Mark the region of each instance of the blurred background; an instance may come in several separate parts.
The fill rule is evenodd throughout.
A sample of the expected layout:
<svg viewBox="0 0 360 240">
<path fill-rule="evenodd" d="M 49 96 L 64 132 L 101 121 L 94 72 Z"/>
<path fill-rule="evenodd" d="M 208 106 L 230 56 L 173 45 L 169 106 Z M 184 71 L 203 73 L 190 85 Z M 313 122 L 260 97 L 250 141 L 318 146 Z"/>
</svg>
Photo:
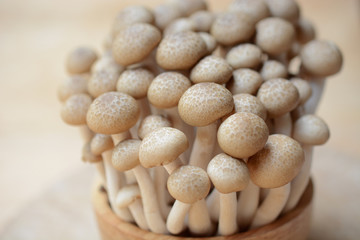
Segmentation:
<svg viewBox="0 0 360 240">
<path fill-rule="evenodd" d="M 139 4 L 154 6 L 164 1 L 116 0 L 67 0 L 59 1 L 37 0 L 24 1 L 18 0 L 0 0 L 0 197 L 0 239 L 98 239 L 96 227 L 90 204 L 90 195 L 93 178 L 93 167 L 81 162 L 80 157 L 82 143 L 77 129 L 66 125 L 61 121 L 59 113 L 60 105 L 57 99 L 56 90 L 61 80 L 65 78 L 64 61 L 68 52 L 77 46 L 84 45 L 93 47 L 101 53 L 103 41 L 117 12 L 125 6 Z M 331 138 L 327 145 L 316 148 L 313 172 L 316 187 L 316 193 L 313 222 L 310 239 L 356 239 L 360 234 L 360 230 L 357 226 L 360 221 L 360 209 L 358 205 L 360 198 L 360 14 L 360 0 L 298 0 L 301 6 L 302 14 L 313 22 L 317 29 L 318 38 L 331 40 L 338 44 L 344 55 L 344 65 L 341 73 L 328 79 L 325 93 L 319 108 L 318 115 L 325 119 L 331 129 Z M 230 0 L 216 1 L 209 1 L 212 10 L 221 11 L 225 9 Z"/>
</svg>

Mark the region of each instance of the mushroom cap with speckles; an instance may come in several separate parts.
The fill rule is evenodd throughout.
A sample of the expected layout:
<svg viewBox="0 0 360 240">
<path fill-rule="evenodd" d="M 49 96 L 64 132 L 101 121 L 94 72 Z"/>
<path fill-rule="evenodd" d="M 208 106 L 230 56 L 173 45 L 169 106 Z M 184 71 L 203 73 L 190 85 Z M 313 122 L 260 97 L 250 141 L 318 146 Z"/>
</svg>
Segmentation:
<svg viewBox="0 0 360 240">
<path fill-rule="evenodd" d="M 252 113 L 260 117 L 265 121 L 267 117 L 267 111 L 266 109 L 258 98 L 254 96 L 249 94 L 244 93 L 242 94 L 237 94 L 233 96 L 235 108 L 235 112 L 247 112 Z"/>
<path fill-rule="evenodd" d="M 268 128 L 266 124 L 263 119 L 256 115 L 251 113 L 244 112 L 240 112 L 232 115 L 225 120 L 220 126 L 217 133 L 218 142 L 221 149 L 226 153 L 236 158 L 247 158 L 253 155 L 257 152 L 263 148 L 268 138 L 269 132 Z"/>
<path fill-rule="evenodd" d="M 267 142 L 263 149 L 249 159 L 247 163 L 251 180 L 258 186 L 262 188 L 276 188 L 284 185 L 288 183 L 299 173 L 304 161 L 304 153 L 300 144 L 293 139 L 284 135 L 277 134 L 269 136 L 269 137 Z"/>
<path fill-rule="evenodd" d="M 230 11 L 243 12 L 249 15 L 255 23 L 269 16 L 270 14 L 268 7 L 264 0 L 235 0 L 229 5 L 228 10 Z"/>
<path fill-rule="evenodd" d="M 245 13 L 233 12 L 226 12 L 218 15 L 212 25 L 210 32 L 218 42 L 224 45 L 232 45 L 249 40 L 255 32 L 255 24 L 251 18 Z"/>
<path fill-rule="evenodd" d="M 312 93 L 312 89 L 308 81 L 304 80 L 300 78 L 292 78 L 291 77 L 290 82 L 294 84 L 294 85 L 297 89 L 299 93 L 299 105 L 301 105 L 303 104 L 311 97 Z"/>
<path fill-rule="evenodd" d="M 88 90 L 91 95 L 92 96 L 96 98 L 97 97 L 104 93 L 117 90 L 116 89 L 116 84 L 120 75 L 120 74 L 123 70 L 123 68 L 119 69 L 114 68 L 105 66 L 103 66 L 102 69 L 98 68 L 92 72 L 92 74 L 88 82 Z"/>
<path fill-rule="evenodd" d="M 154 9 L 155 24 L 159 29 L 164 30 L 167 25 L 176 19 L 177 19 L 183 16 L 182 15 L 181 11 L 177 7 L 172 4 L 163 4 L 156 6 Z"/>
<path fill-rule="evenodd" d="M 199 35 L 194 32 L 189 31 L 185 32 L 180 32 L 166 36 L 162 40 L 159 45 L 156 54 L 156 61 L 159 66 L 165 69 L 172 70 L 179 70 L 191 68 L 197 61 L 207 53 L 207 48 L 205 43 Z"/>
<path fill-rule="evenodd" d="M 191 31 L 195 31 L 195 25 L 193 21 L 191 19 L 187 18 L 178 18 L 172 22 L 164 29 L 163 34 L 165 36 L 174 34 L 180 32 Z"/>
<path fill-rule="evenodd" d="M 253 44 L 247 43 L 245 44 L 241 44 L 232 48 L 227 54 L 226 56 L 226 60 L 234 69 L 243 68 L 256 68 L 262 61 L 262 52 L 260 48 Z"/>
<path fill-rule="evenodd" d="M 86 142 L 88 143 L 85 143 L 82 149 L 82 161 L 92 163 L 96 163 L 102 161 L 102 156 L 100 155 L 96 155 L 92 153 L 91 149 L 90 142 Z"/>
<path fill-rule="evenodd" d="M 97 133 L 99 134 L 95 134 L 90 143 L 91 151 L 93 154 L 98 155 L 102 154 L 104 152 L 113 148 L 114 146 L 113 140 L 112 139 L 110 135 L 101 134 Z"/>
<path fill-rule="evenodd" d="M 120 31 L 129 26 L 136 23 L 147 23 L 152 24 L 154 21 L 154 17 L 151 11 L 147 8 L 143 6 L 128 6 L 120 11 L 117 15 L 114 21 L 112 28 L 112 35 L 115 37 Z"/>
<path fill-rule="evenodd" d="M 165 165 L 174 161 L 189 147 L 189 144 L 185 134 L 179 130 L 175 128 L 168 127 L 164 127 L 153 131 L 145 136 L 141 144 L 140 149 L 139 155 L 142 166 L 149 168 L 158 166 Z"/>
<path fill-rule="evenodd" d="M 146 117 L 141 121 L 141 122 L 138 129 L 138 135 L 140 139 L 142 139 L 148 134 L 160 128 L 165 127 L 171 127 L 171 123 L 168 119 L 163 116 L 159 115 L 150 115 Z"/>
<path fill-rule="evenodd" d="M 189 17 L 193 22 L 195 27 L 195 31 L 202 32 L 209 32 L 212 24 L 215 19 L 215 15 L 214 13 L 209 11 L 202 10 L 194 13 Z"/>
<path fill-rule="evenodd" d="M 261 85 L 264 81 L 261 76 L 258 72 L 251 69 L 238 69 L 234 71 L 233 72 L 233 78 L 232 80 L 228 82 L 227 87 L 234 95 L 237 94 L 241 93 L 256 94 L 257 91 Z"/>
<path fill-rule="evenodd" d="M 206 32 L 200 32 L 198 33 L 201 38 L 202 38 L 206 45 L 207 51 L 208 53 L 212 53 L 216 48 L 217 47 L 217 43 L 214 37 L 210 34 Z"/>
<path fill-rule="evenodd" d="M 304 115 L 297 120 L 294 125 L 293 134 L 293 138 L 303 144 L 310 145 L 321 145 L 325 143 L 326 143 L 330 136 L 329 128 L 328 127 L 324 120 L 317 116 L 313 115 Z"/>
<path fill-rule="evenodd" d="M 137 184 L 131 184 L 133 185 L 128 185 L 121 188 L 118 192 L 116 196 L 116 207 L 121 208 L 123 208 L 127 207 L 131 204 L 137 199 L 140 199 L 141 197 L 140 189 L 139 188 Z"/>
<path fill-rule="evenodd" d="M 193 83 L 208 82 L 214 82 L 219 84 L 223 84 L 227 82 L 228 82 L 232 75 L 232 68 L 227 62 L 225 59 L 215 56 L 211 56 L 211 55 L 204 58 L 197 63 L 191 71 L 190 76 L 190 78 Z"/>
<path fill-rule="evenodd" d="M 302 63 L 302 67 L 304 68 L 306 72 L 314 76 L 321 77 L 329 76 L 335 74 L 341 70 L 342 64 L 342 55 L 340 51 L 334 43 L 327 41 L 318 40 L 314 40 L 307 43 L 302 49 L 300 54 Z"/>
<path fill-rule="evenodd" d="M 81 93 L 82 94 L 77 94 L 73 95 L 66 100 L 61 109 L 61 117 L 65 123 L 72 125 L 82 125 L 86 124 L 86 117 L 89 107 L 92 102 L 92 98 L 89 95 Z"/>
<path fill-rule="evenodd" d="M 188 166 L 183 166 L 174 171 L 169 177 L 167 181 L 167 187 L 171 196 L 180 201 L 184 203 L 192 204 L 199 200 L 204 199 L 208 194 L 210 190 L 210 180 L 207 173 L 200 167 L 192 166 L 186 165 Z"/>
<path fill-rule="evenodd" d="M 200 127 L 209 125 L 232 111 L 234 106 L 233 99 L 231 92 L 221 85 L 214 83 L 200 83 L 194 85 L 187 90 L 182 96 L 179 102 L 178 106 L 178 110 L 179 114 L 183 121 L 192 126 L 196 126 Z"/>
<path fill-rule="evenodd" d="M 122 92 L 128 94 L 136 99 L 140 99 L 145 97 L 147 96 L 147 92 L 150 85 L 155 76 L 152 72 L 146 69 L 142 68 L 139 68 L 135 69 L 129 69 L 124 71 L 120 76 L 117 82 L 116 86 L 116 90 L 120 92 Z"/>
<path fill-rule="evenodd" d="M 81 74 L 83 75 L 74 75 L 70 76 L 63 81 L 61 83 L 58 88 L 57 94 L 60 101 L 63 102 L 67 100 L 70 96 L 77 94 L 84 93 L 88 93 L 87 87 L 89 75 Z"/>
<path fill-rule="evenodd" d="M 66 67 L 67 71 L 71 74 L 78 74 L 90 72 L 91 67 L 94 62 L 95 62 L 97 58 L 97 53 L 96 55 L 95 51 L 90 48 L 84 47 L 78 47 L 69 54 L 66 60 Z"/>
<path fill-rule="evenodd" d="M 112 164 L 115 169 L 119 171 L 125 171 L 130 170 L 139 165 L 140 165 L 139 156 L 139 151 L 141 143 L 141 140 L 133 139 L 128 139 L 118 143 L 114 148 L 112 154 Z"/>
<path fill-rule="evenodd" d="M 257 23 L 256 28 L 256 43 L 263 51 L 272 55 L 277 55 L 285 52 L 290 49 L 294 39 L 295 35 L 295 30 L 292 24 L 280 18 L 271 17 L 273 18 L 268 18 L 264 19 Z"/>
<path fill-rule="evenodd" d="M 138 104 L 136 100 L 132 97 L 124 93 L 116 92 L 109 92 L 103 94 L 96 98 L 90 106 L 89 110 L 86 117 L 89 128 L 93 131 L 97 133 L 108 134 L 117 134 L 126 131 L 136 124 L 140 114 L 140 109 Z"/>
<path fill-rule="evenodd" d="M 158 44 L 161 39 L 161 33 L 157 28 L 152 25 L 145 23 L 138 23 L 129 26 L 120 31 L 116 37 L 113 42 L 112 49 L 113 56 L 117 63 L 121 65 L 126 66 L 136 63 L 140 62 L 145 59 Z"/>
<path fill-rule="evenodd" d="M 299 99 L 299 93 L 296 87 L 290 81 L 280 78 L 275 79 L 271 79 L 262 84 L 257 94 L 258 99 L 260 100 L 267 110 L 269 117 L 274 118 L 278 117 L 293 110 L 297 106 Z"/>
<path fill-rule="evenodd" d="M 246 188 L 249 182 L 250 177 L 249 176 L 249 172 L 246 164 L 241 160 L 236 159 L 224 153 L 220 153 L 213 158 L 209 163 L 207 168 L 207 172 L 212 182 L 217 190 L 221 193 L 227 194 L 230 193 L 240 191 Z"/>
<path fill-rule="evenodd" d="M 261 69 L 260 73 L 262 77 L 265 81 L 270 79 L 277 78 L 286 78 L 288 74 L 287 69 L 285 66 L 285 65 L 278 61 L 274 60 L 266 60 Z"/>
<path fill-rule="evenodd" d="M 153 105 L 158 108 L 168 108 L 175 107 L 178 103 L 180 99 L 183 94 L 191 85 L 191 81 L 181 73 L 173 72 L 164 72 L 156 77 L 151 83 L 148 89 L 147 95 L 149 102 Z"/>
<path fill-rule="evenodd" d="M 269 9 L 272 16 L 281 18 L 286 20 L 290 22 L 296 22 L 298 19 L 300 15 L 300 10 L 298 4 L 293 0 L 266 0 Z"/>
</svg>

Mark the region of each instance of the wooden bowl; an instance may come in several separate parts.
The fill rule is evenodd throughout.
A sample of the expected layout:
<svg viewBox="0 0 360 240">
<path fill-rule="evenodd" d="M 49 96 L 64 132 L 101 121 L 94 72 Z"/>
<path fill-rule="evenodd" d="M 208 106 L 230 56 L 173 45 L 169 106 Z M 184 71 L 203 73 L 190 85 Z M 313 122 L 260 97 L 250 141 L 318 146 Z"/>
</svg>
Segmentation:
<svg viewBox="0 0 360 240">
<path fill-rule="evenodd" d="M 305 240 L 308 235 L 310 227 L 311 213 L 313 193 L 313 183 L 310 181 L 299 203 L 295 209 L 284 215 L 274 222 L 263 227 L 230 236 L 206 237 L 199 238 L 191 237 L 180 237 L 176 236 L 162 235 L 143 230 L 130 223 L 125 222 L 119 219 L 112 211 L 109 205 L 106 193 L 102 190 L 101 186 L 97 186 L 94 190 L 92 200 L 102 240 L 186 240 L 254 240 L 268 240 L 272 239 L 281 240 Z"/>
</svg>

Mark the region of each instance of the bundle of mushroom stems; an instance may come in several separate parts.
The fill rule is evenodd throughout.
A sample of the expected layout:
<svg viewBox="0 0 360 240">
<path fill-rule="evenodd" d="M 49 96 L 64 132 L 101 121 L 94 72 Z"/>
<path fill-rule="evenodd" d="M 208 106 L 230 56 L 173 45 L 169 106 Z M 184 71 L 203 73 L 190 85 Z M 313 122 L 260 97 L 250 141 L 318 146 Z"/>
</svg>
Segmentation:
<svg viewBox="0 0 360 240">
<path fill-rule="evenodd" d="M 210 12 L 204 0 L 171 0 L 152 9 L 141 6 L 129 6 L 119 12 L 104 43 L 104 52 L 99 54 L 89 47 L 78 47 L 69 54 L 65 64 L 69 75 L 59 88 L 59 97 L 62 103 L 61 116 L 66 123 L 78 126 L 85 140 L 82 160 L 95 165 L 106 190 L 111 208 L 118 218 L 136 225 L 142 229 L 162 234 L 197 236 L 230 235 L 260 227 L 272 222 L 296 207 L 309 181 L 313 146 L 323 144 L 329 139 L 329 131 L 325 122 L 314 114 L 324 88 L 325 78 L 336 73 L 341 69 L 342 57 L 338 48 L 332 42 L 315 39 L 315 32 L 312 24 L 301 16 L 298 4 L 290 0 L 234 0 L 225 12 Z"/>
</svg>

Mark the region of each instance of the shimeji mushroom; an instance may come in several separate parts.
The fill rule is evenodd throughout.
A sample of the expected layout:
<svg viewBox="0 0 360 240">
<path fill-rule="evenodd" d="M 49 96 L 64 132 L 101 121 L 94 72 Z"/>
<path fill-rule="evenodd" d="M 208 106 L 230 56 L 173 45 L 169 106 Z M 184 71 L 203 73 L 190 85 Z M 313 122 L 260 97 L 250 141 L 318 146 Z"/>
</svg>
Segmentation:
<svg viewBox="0 0 360 240">
<path fill-rule="evenodd" d="M 258 98 L 254 96 L 249 94 L 244 93 L 242 94 L 237 94 L 233 96 L 235 108 L 235 112 L 249 112 L 259 116 L 260 117 L 265 121 L 266 121 L 267 117 L 267 110 Z"/>
<path fill-rule="evenodd" d="M 128 139 L 117 144 L 114 149 L 112 155 L 112 164 L 115 169 L 119 171 L 125 171 L 132 170 L 135 175 L 137 181 L 139 186 L 142 198 L 144 213 L 149 229 L 154 232 L 159 233 L 166 233 L 165 221 L 162 217 L 157 199 L 155 188 L 153 181 L 148 171 L 144 167 L 140 165 L 139 156 L 139 150 L 142 143 L 140 140 L 132 139 Z"/>
<path fill-rule="evenodd" d="M 266 2 L 270 11 L 271 16 L 282 18 L 288 21 L 293 23 L 297 21 L 300 15 L 300 10 L 298 4 L 293 0 L 266 0 Z"/>
<path fill-rule="evenodd" d="M 154 12 L 155 24 L 160 30 L 164 30 L 168 24 L 169 24 L 176 19 L 177 19 L 183 16 L 182 13 L 178 7 L 177 8 L 174 4 L 164 3 L 166 4 L 162 4 L 155 7 L 153 11 Z"/>
<path fill-rule="evenodd" d="M 58 93 L 58 98 L 61 102 L 65 102 L 70 96 L 81 93 L 88 94 L 87 84 L 89 76 L 88 74 L 79 74 L 77 75 L 73 75 L 68 77 L 64 80 L 61 83 L 58 88 L 57 95 Z"/>
<path fill-rule="evenodd" d="M 286 78 L 288 74 L 286 66 L 280 62 L 279 62 L 275 60 L 267 60 L 263 65 L 260 71 L 260 73 L 263 79 L 266 81 L 270 79 L 279 78 Z"/>
<path fill-rule="evenodd" d="M 231 4 L 229 5 L 228 9 L 229 11 L 242 12 L 248 14 L 255 23 L 269 16 L 269 10 L 267 5 L 264 0 L 233 0 Z"/>
<path fill-rule="evenodd" d="M 173 21 L 164 29 L 163 34 L 165 36 L 173 34 L 180 32 L 191 31 L 195 31 L 195 25 L 193 21 L 191 19 L 187 18 L 179 18 Z"/>
<path fill-rule="evenodd" d="M 296 29 L 296 40 L 301 44 L 305 44 L 310 41 L 316 38 L 316 33 L 314 27 L 310 21 L 306 19 L 302 18 L 300 18 L 296 23 L 295 27 Z"/>
<path fill-rule="evenodd" d="M 239 230 L 242 231 L 246 230 L 250 225 L 254 217 L 258 207 L 260 195 L 260 188 L 256 185 L 250 180 L 247 186 L 241 193 L 238 200 L 237 205 L 237 223 L 239 227 Z"/>
<path fill-rule="evenodd" d="M 97 53 L 96 55 L 95 51 L 90 48 L 84 47 L 78 47 L 69 54 L 66 61 L 66 66 L 68 73 L 73 74 L 79 74 L 86 73 L 90 72 L 91 67 L 94 62 L 95 62 L 97 58 Z"/>
<path fill-rule="evenodd" d="M 134 184 L 132 185 L 128 185 L 123 187 L 118 193 L 116 199 L 116 207 L 120 208 L 124 208 L 128 207 L 129 208 L 131 213 L 134 218 L 135 222 L 141 229 L 148 230 L 148 225 L 144 214 L 143 207 L 141 201 L 141 196 L 140 191 L 138 185 Z"/>
<path fill-rule="evenodd" d="M 289 136 L 291 135 L 292 126 L 292 122 L 291 118 L 290 113 L 297 105 L 299 100 L 299 93 L 296 87 L 292 83 L 285 79 L 279 78 L 271 79 L 262 84 L 258 91 L 257 96 L 267 110 L 269 117 L 274 119 L 274 123 L 275 133 L 280 133 Z"/>
<path fill-rule="evenodd" d="M 324 144 L 328 140 L 330 135 L 328 127 L 326 123 L 320 118 L 314 115 L 304 115 L 297 120 L 294 125 L 293 134 L 293 138 L 302 144 L 304 150 L 305 156 L 305 162 L 300 172 L 294 179 L 291 183 L 291 189 L 289 198 L 285 206 L 283 211 L 287 212 L 294 208 L 297 204 L 305 189 L 309 181 L 310 177 L 310 170 L 312 161 L 313 147 L 315 145 L 320 145 Z"/>
<path fill-rule="evenodd" d="M 209 54 L 213 52 L 216 48 L 217 47 L 217 43 L 214 37 L 210 34 L 206 32 L 200 32 L 198 33 L 199 35 L 205 43 L 206 45 L 207 51 Z"/>
<path fill-rule="evenodd" d="M 240 160 L 232 158 L 232 157 L 226 154 L 222 153 L 215 156 L 209 163 L 207 170 L 209 176 L 216 189 L 220 192 L 220 211 L 218 231 L 219 235 L 230 235 L 235 233 L 238 231 L 238 227 L 236 218 L 237 212 L 237 202 L 236 193 L 241 190 L 245 189 L 248 184 L 249 180 L 249 173 L 246 164 Z"/>
<path fill-rule="evenodd" d="M 304 161 L 304 152 L 300 144 L 293 139 L 287 136 L 279 134 L 276 134 L 269 136 L 268 140 L 263 149 L 258 152 L 249 158 L 247 164 L 250 173 L 250 177 L 253 183 L 262 188 L 271 188 L 265 199 L 259 207 L 251 224 L 250 228 L 260 227 L 273 221 L 278 217 L 286 203 L 290 192 L 290 181 L 299 173 Z"/>
<path fill-rule="evenodd" d="M 195 12 L 189 17 L 193 22 L 195 27 L 195 31 L 200 32 L 209 32 L 212 24 L 215 19 L 215 14 L 212 12 L 204 10 L 200 10 L 200 11 Z"/>
<path fill-rule="evenodd" d="M 290 82 L 294 84 L 294 85 L 297 89 L 299 93 L 299 102 L 297 107 L 293 110 L 291 114 L 293 121 L 297 120 L 299 117 L 305 114 L 305 110 L 304 105 L 312 95 L 312 90 L 309 81 L 299 78 L 295 77 L 290 79 Z"/>
<path fill-rule="evenodd" d="M 257 46 L 253 44 L 247 43 L 243 44 L 241 44 L 234 47 L 230 49 L 226 56 L 226 61 L 230 64 L 232 68 L 236 69 L 243 68 L 251 68 L 256 69 L 262 61 L 262 53 L 261 49 Z"/>
<path fill-rule="evenodd" d="M 207 10 L 207 4 L 205 0 L 169 0 L 170 3 L 175 5 L 181 11 L 184 16 L 189 16 L 195 12 L 203 10 Z"/>
<path fill-rule="evenodd" d="M 82 149 L 82 160 L 85 162 L 94 163 L 98 172 L 102 182 L 104 183 L 106 182 L 104 166 L 103 165 L 103 160 L 101 156 L 102 155 L 97 155 L 92 152 L 91 149 L 91 142 L 86 142 L 88 143 L 85 143 Z"/>
<path fill-rule="evenodd" d="M 174 234 L 178 234 L 184 230 L 184 222 L 186 214 L 189 210 L 192 204 L 196 203 L 198 201 L 204 199 L 208 195 L 210 188 L 210 181 L 208 176 L 206 172 L 201 168 L 194 166 L 190 166 L 186 165 L 188 166 L 183 166 L 174 171 L 169 177 L 167 182 L 167 186 L 170 193 L 176 200 L 171 210 L 167 220 L 166 226 L 170 233 Z"/>
<path fill-rule="evenodd" d="M 254 95 L 258 90 L 261 85 L 264 81 L 261 76 L 258 72 L 250 69 L 238 69 L 234 71 L 233 72 L 233 79 L 228 82 L 227 87 L 231 92 L 233 95 L 241 93 L 246 93 Z"/>
</svg>

